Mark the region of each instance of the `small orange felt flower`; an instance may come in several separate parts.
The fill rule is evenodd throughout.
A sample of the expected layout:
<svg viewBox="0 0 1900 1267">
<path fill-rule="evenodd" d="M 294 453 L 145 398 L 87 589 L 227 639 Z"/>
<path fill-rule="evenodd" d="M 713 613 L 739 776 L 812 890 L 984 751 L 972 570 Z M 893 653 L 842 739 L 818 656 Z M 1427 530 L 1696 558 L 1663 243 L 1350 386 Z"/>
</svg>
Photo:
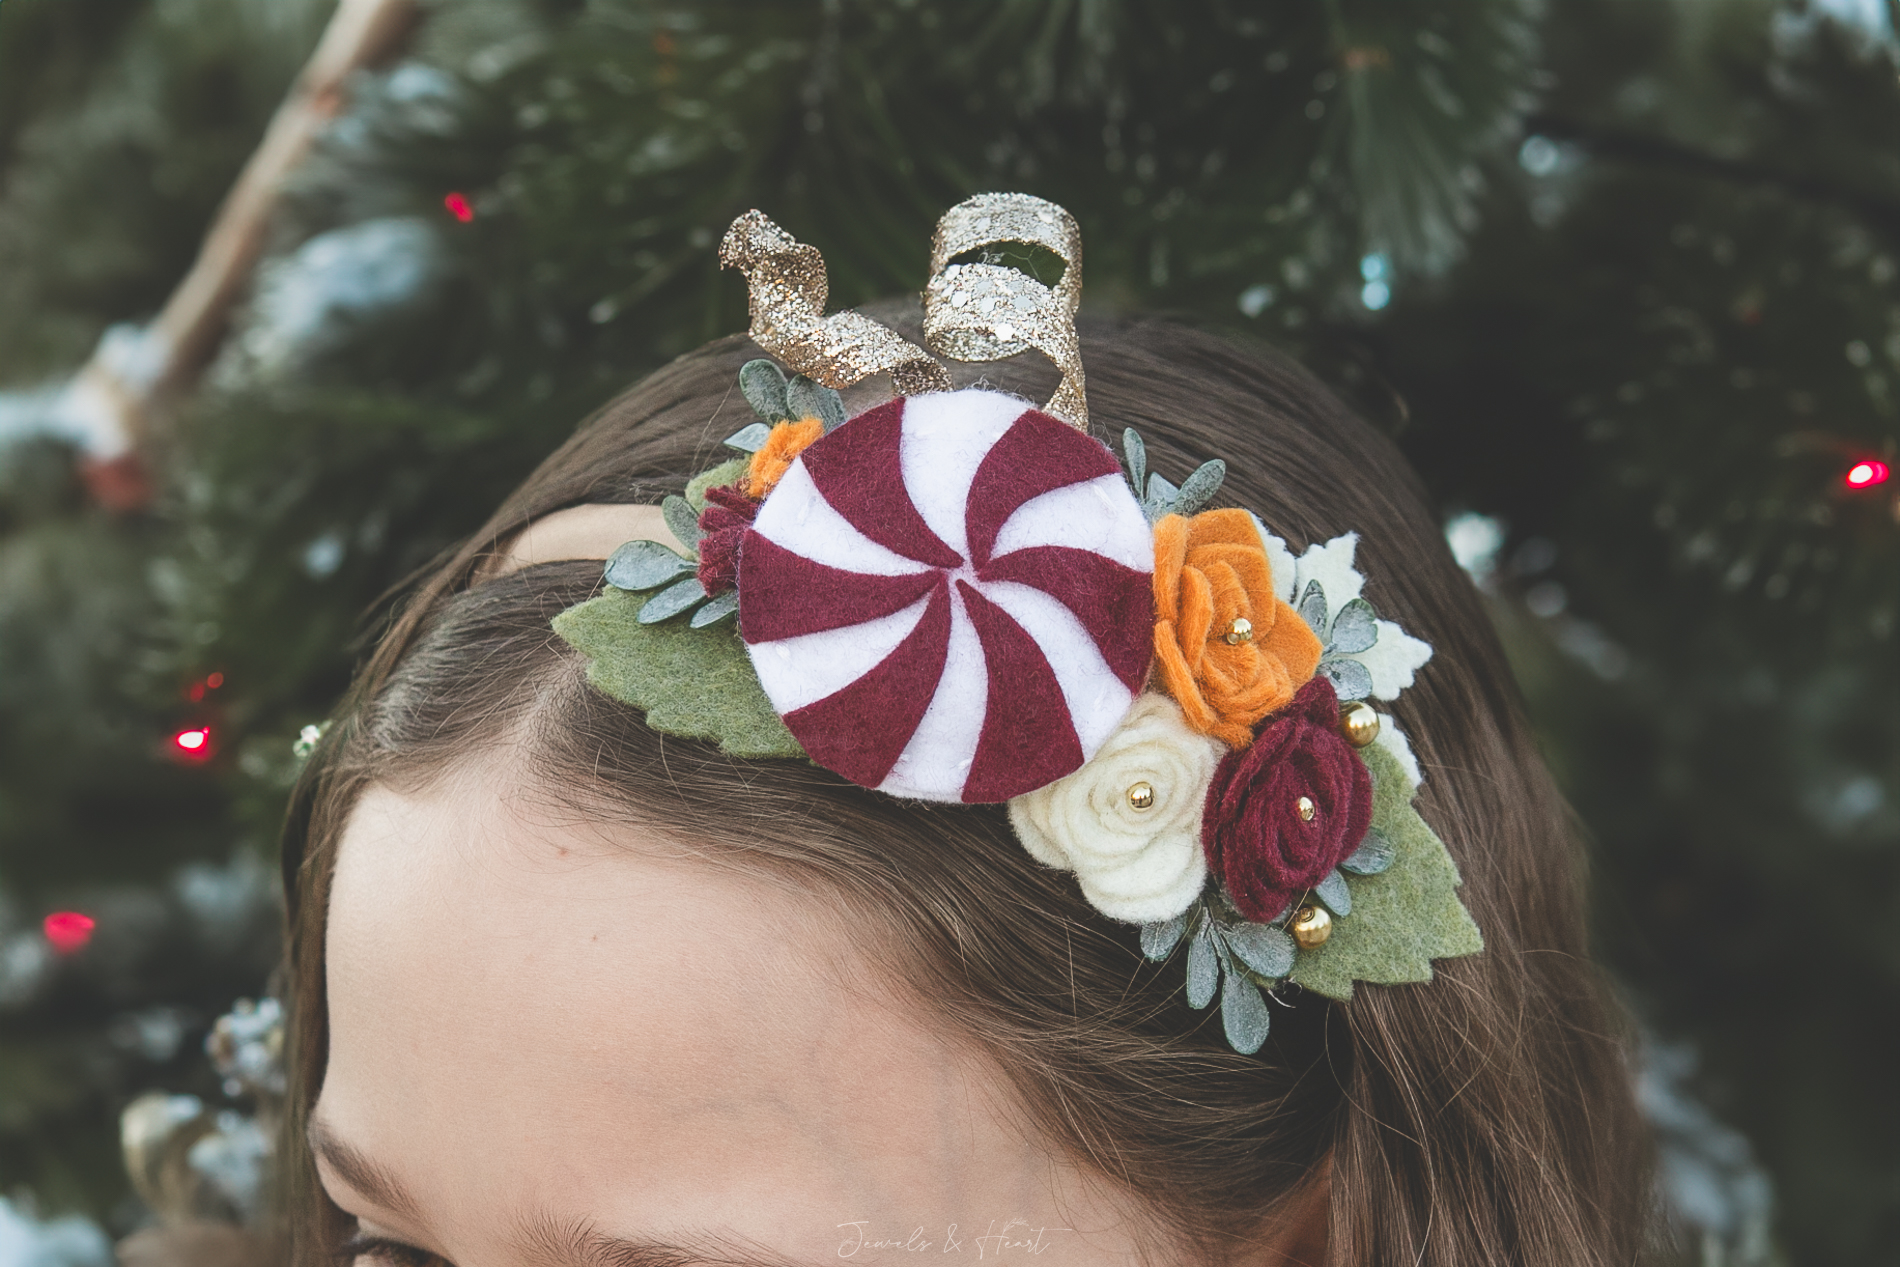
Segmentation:
<svg viewBox="0 0 1900 1267">
<path fill-rule="evenodd" d="M 764 445 L 753 454 L 749 461 L 746 476 L 746 494 L 754 500 L 761 500 L 773 489 L 802 450 L 824 435 L 823 422 L 815 416 L 795 421 L 784 421 L 774 424 Z"/>
<path fill-rule="evenodd" d="M 1240 750 L 1252 743 L 1254 724 L 1284 707 L 1315 672 L 1323 650 L 1317 636 L 1275 592 L 1271 567 L 1257 528 L 1245 510 L 1222 509 L 1187 518 L 1170 514 L 1156 523 L 1153 583 L 1157 617 L 1154 635 L 1157 669 L 1164 687 L 1176 699 L 1191 726 Z"/>
</svg>

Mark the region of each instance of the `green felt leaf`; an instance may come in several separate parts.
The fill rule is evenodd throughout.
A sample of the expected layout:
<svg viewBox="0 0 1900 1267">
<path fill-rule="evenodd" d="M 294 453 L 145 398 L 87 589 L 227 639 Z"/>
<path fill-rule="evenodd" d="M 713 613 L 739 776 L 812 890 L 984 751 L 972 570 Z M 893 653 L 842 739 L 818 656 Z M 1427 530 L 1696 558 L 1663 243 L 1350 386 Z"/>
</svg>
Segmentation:
<svg viewBox="0 0 1900 1267">
<path fill-rule="evenodd" d="M 605 565 L 604 576 L 607 583 L 623 590 L 640 591 L 656 588 L 695 570 L 695 565 L 661 543 L 644 539 L 637 539 L 625 543 L 616 549 Z"/>
<path fill-rule="evenodd" d="M 1127 473 L 1136 497 L 1140 499 L 1146 475 L 1146 456 L 1145 443 L 1135 428 L 1126 428 L 1123 434 L 1123 446 L 1126 459 Z"/>
<path fill-rule="evenodd" d="M 1193 1009 L 1203 1009 L 1211 1002 L 1219 981 L 1220 973 L 1211 920 L 1204 918 L 1190 942 L 1187 960 L 1187 998 Z"/>
<path fill-rule="evenodd" d="M 1254 972 L 1269 979 L 1285 978 L 1294 963 L 1296 948 L 1294 941 L 1284 930 L 1270 925 L 1248 922 L 1223 928 L 1227 945 L 1237 959 Z"/>
<path fill-rule="evenodd" d="M 695 511 L 703 512 L 707 506 L 706 493 L 709 488 L 729 486 L 745 476 L 749 462 L 749 458 L 735 458 L 712 468 L 694 477 L 686 486 L 685 498 Z"/>
<path fill-rule="evenodd" d="M 1225 980 L 1222 991 L 1222 1017 L 1224 1031 L 1230 1045 L 1240 1055 L 1253 1055 L 1263 1045 L 1270 1028 L 1270 1012 L 1258 986 L 1238 975 L 1230 973 Z"/>
<path fill-rule="evenodd" d="M 823 386 L 803 374 L 792 378 L 785 388 L 786 411 L 795 419 L 815 417 L 821 420 L 825 432 L 829 433 L 846 420 L 842 398 L 837 391 Z"/>
<path fill-rule="evenodd" d="M 1340 871 L 1335 870 L 1322 879 L 1313 889 L 1314 895 L 1336 916 L 1344 917 L 1352 913 L 1351 891 Z"/>
<path fill-rule="evenodd" d="M 692 614 L 690 623 L 693 628 L 703 628 L 736 615 L 739 607 L 739 597 L 736 590 L 728 590 L 714 597 Z"/>
<path fill-rule="evenodd" d="M 1217 495 L 1225 479 L 1226 466 L 1223 460 L 1214 459 L 1205 463 L 1186 478 L 1178 491 L 1173 512 L 1186 516 L 1196 514 Z"/>
<path fill-rule="evenodd" d="M 663 515 L 669 530 L 688 550 L 697 551 L 698 544 L 703 535 L 697 521 L 698 514 L 684 497 L 669 494 L 662 503 Z"/>
<path fill-rule="evenodd" d="M 1140 937 L 1142 952 L 1150 961 L 1161 962 L 1170 957 L 1186 929 L 1189 918 L 1188 913 L 1184 912 L 1168 920 L 1152 922 L 1142 926 Z"/>
<path fill-rule="evenodd" d="M 658 623 L 669 619 L 691 608 L 707 598 L 707 593 L 697 577 L 689 577 L 659 592 L 641 610 L 637 619 L 642 623 Z"/>
<path fill-rule="evenodd" d="M 736 627 L 730 624 L 695 630 L 683 622 L 640 624 L 637 617 L 647 597 L 610 589 L 599 597 L 566 610 L 553 620 L 554 632 L 589 658 L 588 682 L 609 696 L 644 711 L 650 728 L 670 735 L 715 741 L 730 755 L 749 758 L 802 757 L 803 750 L 775 713 L 760 686 Z"/>
<path fill-rule="evenodd" d="M 782 370 L 769 359 L 759 358 L 748 362 L 740 368 L 739 381 L 742 394 L 757 415 L 767 423 L 774 423 L 788 418 L 786 395 L 787 380 Z"/>
<path fill-rule="evenodd" d="M 769 438 L 771 430 L 771 425 L 761 421 L 755 421 L 726 439 L 723 444 L 727 447 L 750 454 L 762 448 Z"/>
<path fill-rule="evenodd" d="M 1475 954 L 1484 947 L 1481 934 L 1458 898 L 1459 873 L 1443 843 L 1412 807 L 1413 787 L 1396 758 L 1376 743 L 1358 752 L 1374 776 L 1374 826 L 1393 850 L 1393 862 L 1382 874 L 1345 877 L 1351 895 L 1352 915 L 1334 920 L 1331 938 L 1319 948 L 1299 951 L 1290 979 L 1306 988 L 1338 1000 L 1350 999 L 1354 980 L 1385 984 L 1431 981 L 1433 960 Z"/>
<path fill-rule="evenodd" d="M 1334 618 L 1327 649 L 1334 654 L 1354 654 L 1368 650 L 1375 644 L 1378 634 L 1375 611 L 1366 599 L 1358 598 L 1347 603 Z"/>
</svg>

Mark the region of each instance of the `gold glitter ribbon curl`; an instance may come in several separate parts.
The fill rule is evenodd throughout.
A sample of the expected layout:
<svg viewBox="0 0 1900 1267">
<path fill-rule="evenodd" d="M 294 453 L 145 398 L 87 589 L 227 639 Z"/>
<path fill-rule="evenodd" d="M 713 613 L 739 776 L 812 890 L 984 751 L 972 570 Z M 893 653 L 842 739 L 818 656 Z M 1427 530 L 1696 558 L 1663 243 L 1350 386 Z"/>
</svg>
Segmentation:
<svg viewBox="0 0 1900 1267">
<path fill-rule="evenodd" d="M 815 247 L 800 243 L 757 209 L 734 220 L 718 251 L 721 265 L 741 270 L 748 282 L 752 340 L 784 365 L 832 389 L 841 389 L 879 372 L 889 372 L 896 392 L 905 396 L 952 389 L 948 371 L 921 348 L 887 328 L 852 310 L 824 316 L 829 284 L 823 256 Z"/>
<path fill-rule="evenodd" d="M 931 277 L 925 292 L 924 341 L 933 352 L 961 361 L 998 360 L 1032 348 L 1042 351 L 1063 374 L 1061 382 L 1045 408 L 1083 431 L 1088 427 L 1085 382 L 1075 325 L 1081 285 L 1081 239 L 1078 223 L 1063 207 L 1029 195 L 992 193 L 975 196 L 950 209 L 939 221 L 932 245 Z M 1005 242 L 1039 245 L 1055 253 L 1064 263 L 1064 274 L 1052 288 L 1016 269 L 991 262 L 950 264 L 957 255 Z"/>
</svg>

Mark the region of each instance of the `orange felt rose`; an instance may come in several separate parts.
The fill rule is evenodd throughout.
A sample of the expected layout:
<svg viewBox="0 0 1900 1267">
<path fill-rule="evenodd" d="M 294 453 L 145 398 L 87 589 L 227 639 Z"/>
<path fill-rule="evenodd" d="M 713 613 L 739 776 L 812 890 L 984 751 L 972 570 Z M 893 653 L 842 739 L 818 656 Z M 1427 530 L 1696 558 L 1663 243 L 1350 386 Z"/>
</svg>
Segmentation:
<svg viewBox="0 0 1900 1267">
<path fill-rule="evenodd" d="M 1189 725 L 1240 750 L 1250 745 L 1255 723 L 1286 706 L 1300 687 L 1313 676 L 1323 651 L 1318 637 L 1288 604 L 1276 597 L 1268 554 L 1249 514 L 1241 509 L 1222 509 L 1187 518 L 1170 514 L 1156 523 L 1153 583 L 1157 617 L 1154 635 L 1156 665 L 1162 684 L 1180 705 Z M 1251 626 L 1251 634 L 1229 639 L 1242 619 Z"/>
<path fill-rule="evenodd" d="M 755 501 L 763 499 L 776 485 L 802 450 L 824 435 L 823 422 L 815 416 L 795 421 L 784 421 L 774 424 L 764 445 L 753 454 L 748 463 L 746 475 L 746 494 Z"/>
</svg>

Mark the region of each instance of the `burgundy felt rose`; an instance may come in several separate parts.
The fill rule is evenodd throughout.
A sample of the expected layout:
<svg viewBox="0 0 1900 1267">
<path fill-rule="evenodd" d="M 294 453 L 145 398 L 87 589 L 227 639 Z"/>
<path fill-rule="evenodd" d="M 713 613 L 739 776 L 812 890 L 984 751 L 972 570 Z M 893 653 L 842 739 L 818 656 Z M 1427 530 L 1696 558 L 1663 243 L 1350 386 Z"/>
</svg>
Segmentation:
<svg viewBox="0 0 1900 1267">
<path fill-rule="evenodd" d="M 734 588 L 737 582 L 740 541 L 756 516 L 761 503 L 752 499 L 738 486 L 708 488 L 705 495 L 707 504 L 698 521 L 704 535 L 698 544 L 699 562 L 697 577 L 708 594 L 715 595 Z"/>
<path fill-rule="evenodd" d="M 1239 911 L 1250 920 L 1264 922 L 1278 917 L 1296 895 L 1318 884 L 1361 844 L 1371 824 L 1372 788 L 1368 770 L 1338 730 L 1339 714 L 1336 694 L 1329 679 L 1317 676 L 1304 685 L 1285 709 L 1263 720 L 1250 747 L 1229 753 L 1215 772 L 1204 811 L 1202 840 L 1210 869 L 1220 878 Z"/>
</svg>

